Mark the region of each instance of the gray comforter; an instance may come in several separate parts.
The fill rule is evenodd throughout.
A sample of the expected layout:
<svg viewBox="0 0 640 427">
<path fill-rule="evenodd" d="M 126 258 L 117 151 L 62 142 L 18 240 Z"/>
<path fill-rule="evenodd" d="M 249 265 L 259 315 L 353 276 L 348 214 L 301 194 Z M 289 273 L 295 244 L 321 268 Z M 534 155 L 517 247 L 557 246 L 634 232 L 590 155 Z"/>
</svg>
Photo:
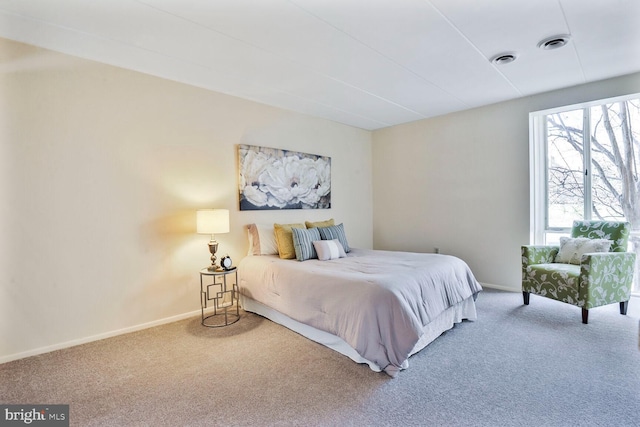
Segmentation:
<svg viewBox="0 0 640 427">
<path fill-rule="evenodd" d="M 458 258 L 446 255 L 353 249 L 347 257 L 328 261 L 310 260 L 302 262 L 280 259 L 276 256 L 245 257 L 239 268 L 239 281 L 241 293 L 300 322 L 341 337 L 365 358 L 374 362 L 393 377 L 404 366 L 424 327 L 448 308 L 472 296 L 482 290 L 466 263 Z"/>
</svg>

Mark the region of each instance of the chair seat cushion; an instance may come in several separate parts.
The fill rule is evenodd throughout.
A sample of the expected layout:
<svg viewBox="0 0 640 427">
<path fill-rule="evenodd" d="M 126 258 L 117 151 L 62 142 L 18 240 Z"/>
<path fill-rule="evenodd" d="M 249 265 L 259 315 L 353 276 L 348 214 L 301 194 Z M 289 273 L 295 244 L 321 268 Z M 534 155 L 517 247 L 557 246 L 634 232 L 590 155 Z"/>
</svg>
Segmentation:
<svg viewBox="0 0 640 427">
<path fill-rule="evenodd" d="M 544 274 L 557 275 L 562 276 L 566 278 L 572 277 L 576 279 L 580 276 L 580 267 L 579 265 L 560 263 L 548 263 L 546 264 L 540 264 L 532 265 L 527 267 L 527 271 L 531 271 L 537 276 Z"/>
<path fill-rule="evenodd" d="M 581 306 L 585 303 L 579 299 L 579 287 L 580 265 L 557 263 L 531 265 L 526 268 L 523 284 L 523 290 L 529 292 L 561 301 L 571 304 Z"/>
</svg>

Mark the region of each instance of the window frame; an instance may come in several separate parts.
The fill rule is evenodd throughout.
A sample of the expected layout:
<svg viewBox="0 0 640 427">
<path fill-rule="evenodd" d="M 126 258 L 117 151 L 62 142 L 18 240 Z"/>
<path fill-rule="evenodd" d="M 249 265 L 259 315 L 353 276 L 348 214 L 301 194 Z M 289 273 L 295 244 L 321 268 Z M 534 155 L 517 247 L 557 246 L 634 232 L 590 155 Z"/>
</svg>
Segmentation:
<svg viewBox="0 0 640 427">
<path fill-rule="evenodd" d="M 586 173 L 584 206 L 584 219 L 591 219 L 591 200 L 592 194 L 591 179 L 591 137 L 590 108 L 606 104 L 640 98 L 640 93 L 613 97 L 531 112 L 529 114 L 529 161 L 530 183 L 530 244 L 539 245 L 547 244 L 547 234 L 570 234 L 570 227 L 549 227 L 548 206 L 548 195 L 547 184 L 548 180 L 547 145 L 547 125 L 546 116 L 574 110 L 583 110 L 583 128 L 590 130 L 583 133 L 585 152 L 583 159 L 583 174 Z"/>
</svg>

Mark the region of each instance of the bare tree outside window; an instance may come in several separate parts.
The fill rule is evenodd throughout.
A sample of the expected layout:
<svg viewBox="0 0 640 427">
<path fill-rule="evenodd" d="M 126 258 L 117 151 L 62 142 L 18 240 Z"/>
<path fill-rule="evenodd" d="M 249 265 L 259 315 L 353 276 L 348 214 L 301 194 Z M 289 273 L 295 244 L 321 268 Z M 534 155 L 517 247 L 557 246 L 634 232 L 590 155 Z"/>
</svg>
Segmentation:
<svg viewBox="0 0 640 427">
<path fill-rule="evenodd" d="M 606 220 L 626 220 L 631 223 L 632 233 L 629 249 L 637 253 L 636 272 L 633 288 L 634 293 L 640 293 L 640 175 L 640 99 L 632 99 L 588 108 L 547 115 L 547 166 L 548 192 L 547 211 L 549 228 L 569 228 L 573 219 L 586 218 Z M 587 134 L 585 134 L 585 123 L 590 123 Z"/>
</svg>

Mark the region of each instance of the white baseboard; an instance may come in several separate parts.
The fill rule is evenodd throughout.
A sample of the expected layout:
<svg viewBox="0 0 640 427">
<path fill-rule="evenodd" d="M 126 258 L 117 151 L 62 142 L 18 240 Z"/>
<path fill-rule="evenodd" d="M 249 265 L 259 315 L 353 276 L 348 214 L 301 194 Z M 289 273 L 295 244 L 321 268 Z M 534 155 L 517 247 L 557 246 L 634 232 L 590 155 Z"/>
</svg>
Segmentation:
<svg viewBox="0 0 640 427">
<path fill-rule="evenodd" d="M 182 314 L 150 322 L 96 335 L 69 341 L 49 346 L 39 348 L 28 351 L 0 357 L 0 364 L 20 359 L 50 352 L 79 345 L 95 341 L 120 335 L 137 331 L 173 322 L 185 319 L 200 314 L 200 309 L 192 312 Z M 498 285 L 486 283 L 480 283 L 483 287 L 510 292 L 518 292 L 521 290 Z"/>
<path fill-rule="evenodd" d="M 200 310 L 190 312 L 146 323 L 125 328 L 100 334 L 48 346 L 0 357 L 0 364 L 54 351 L 108 338 L 145 329 L 173 322 L 196 316 L 201 314 Z"/>
<path fill-rule="evenodd" d="M 498 285 L 487 283 L 481 283 L 482 288 L 488 288 L 500 290 L 510 292 L 520 292 L 522 288 L 514 288 Z"/>
</svg>

